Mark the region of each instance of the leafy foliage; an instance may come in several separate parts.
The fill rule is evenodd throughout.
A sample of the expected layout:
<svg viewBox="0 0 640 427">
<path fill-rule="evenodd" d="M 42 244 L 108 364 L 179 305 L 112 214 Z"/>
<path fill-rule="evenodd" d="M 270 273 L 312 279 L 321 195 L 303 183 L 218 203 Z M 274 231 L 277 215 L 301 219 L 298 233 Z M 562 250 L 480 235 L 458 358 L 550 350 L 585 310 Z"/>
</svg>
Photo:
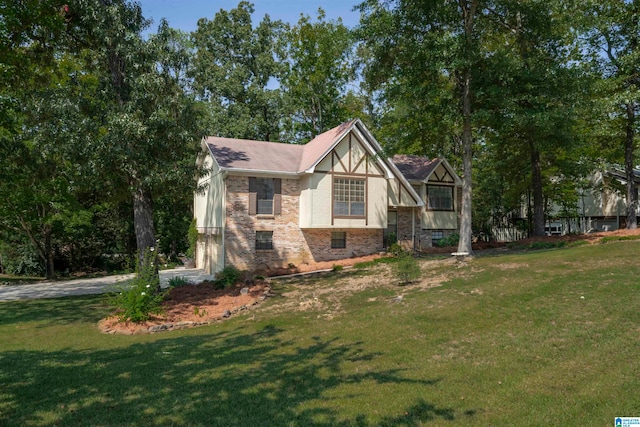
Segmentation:
<svg viewBox="0 0 640 427">
<path fill-rule="evenodd" d="M 394 272 L 401 284 L 406 284 L 416 280 L 420 277 L 421 273 L 420 267 L 417 261 L 411 253 L 405 252 L 401 254 L 400 253 L 398 262 L 393 264 Z"/>
<path fill-rule="evenodd" d="M 113 303 L 119 310 L 118 316 L 121 321 L 129 321 L 138 323 L 148 320 L 151 315 L 160 313 L 162 309 L 161 305 L 164 297 L 164 295 L 160 290 L 159 278 L 155 261 L 156 257 L 154 252 L 147 250 L 143 257 L 143 262 L 139 263 L 137 268 L 135 277 L 118 293 L 114 297 Z"/>
<path fill-rule="evenodd" d="M 233 265 L 227 265 L 220 272 L 216 273 L 216 278 L 214 283 L 217 289 L 222 289 L 233 286 L 240 282 L 244 273 Z"/>
</svg>

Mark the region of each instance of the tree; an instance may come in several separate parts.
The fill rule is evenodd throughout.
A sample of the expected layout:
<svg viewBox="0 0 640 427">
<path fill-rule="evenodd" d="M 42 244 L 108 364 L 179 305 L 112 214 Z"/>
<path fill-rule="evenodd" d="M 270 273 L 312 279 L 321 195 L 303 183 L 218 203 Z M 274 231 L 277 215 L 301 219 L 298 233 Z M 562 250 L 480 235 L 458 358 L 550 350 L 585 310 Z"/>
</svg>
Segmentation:
<svg viewBox="0 0 640 427">
<path fill-rule="evenodd" d="M 600 101 L 603 106 L 605 128 L 613 131 L 605 138 L 615 141 L 621 141 L 619 155 L 610 160 L 622 160 L 625 170 L 626 184 L 627 217 L 626 226 L 629 230 L 637 228 L 638 194 L 635 188 L 634 166 L 636 165 L 637 136 L 640 121 L 637 119 L 640 113 L 640 0 L 621 1 L 607 1 L 589 2 L 586 11 L 587 32 L 593 53 L 592 62 L 604 81 L 604 95 Z"/>
<path fill-rule="evenodd" d="M 0 117 L 0 158 L 2 162 L 0 169 L 0 225 L 4 235 L 0 237 L 18 244 L 28 241 L 40 259 L 47 278 L 54 277 L 54 240 L 75 224 L 86 223 L 86 216 L 76 197 L 77 186 L 74 180 L 77 176 L 69 160 L 58 147 L 69 136 L 66 128 L 55 125 L 61 119 L 68 123 L 78 118 L 63 93 L 70 80 L 68 74 L 76 65 L 73 60 L 63 55 L 62 35 L 66 21 L 58 4 L 50 1 L 1 2 L 0 6 L 3 12 L 0 29 L 1 74 L 0 103 L 2 110 Z M 23 239 L 10 236 L 6 233 L 21 234 Z"/>
<path fill-rule="evenodd" d="M 351 61 L 354 43 L 349 29 L 345 27 L 340 19 L 336 21 L 326 21 L 324 11 L 319 8 L 316 22 L 312 22 L 310 16 L 301 16 L 297 24 L 285 32 L 289 65 L 282 81 L 287 113 L 291 118 L 284 127 L 289 135 L 286 139 L 290 141 L 306 142 L 323 132 L 351 118 L 354 94 L 347 91 L 347 84 L 354 78 L 354 71 Z"/>
<path fill-rule="evenodd" d="M 462 209 L 458 251 L 471 254 L 472 224 L 471 198 L 472 194 L 472 162 L 474 134 L 472 85 L 481 46 L 477 20 L 486 11 L 481 0 L 453 0 L 423 1 L 391 0 L 387 1 L 368 0 L 358 6 L 362 15 L 358 35 L 371 58 L 364 70 L 365 79 L 372 88 L 379 91 L 382 108 L 395 124 L 396 129 L 388 134 L 395 149 L 402 147 L 417 154 L 447 154 L 451 152 L 461 153 L 463 169 Z"/>
<path fill-rule="evenodd" d="M 486 120 L 482 123 L 492 130 L 487 136 L 488 145 L 498 153 L 494 160 L 503 163 L 504 177 L 511 181 L 528 182 L 527 190 L 532 194 L 532 234 L 538 236 L 545 235 L 545 208 L 554 195 L 550 190 L 564 188 L 558 184 L 563 181 L 571 181 L 582 172 L 574 166 L 579 163 L 579 135 L 576 131 L 578 112 L 585 82 L 577 61 L 575 40 L 571 37 L 569 16 L 564 5 L 550 1 L 510 2 L 503 1 L 490 10 L 492 18 L 485 23 L 494 27 L 486 31 L 487 37 L 485 49 L 488 53 L 481 65 L 492 72 L 483 74 L 484 80 L 479 82 L 482 89 L 476 101 L 483 104 Z M 519 172 L 514 176 L 509 170 Z"/>
<path fill-rule="evenodd" d="M 284 27 L 280 21 L 272 21 L 267 14 L 256 28 L 252 26 L 251 15 L 254 11 L 252 3 L 241 1 L 236 8 L 229 11 L 221 10 L 210 20 L 203 18 L 198 21 L 198 28 L 192 35 L 196 51 L 192 73 L 195 91 L 201 99 L 208 101 L 209 116 L 207 125 L 209 134 L 240 138 L 270 141 L 279 139 L 280 134 L 282 107 L 282 98 L 280 88 L 270 87 L 281 80 L 285 67 L 283 63 L 285 53 L 281 34 Z"/>
<path fill-rule="evenodd" d="M 99 3 L 88 5 L 86 10 L 78 12 L 79 23 L 71 29 L 73 38 L 89 44 L 90 51 L 83 52 L 89 60 L 86 68 L 98 77 L 97 91 L 88 85 L 84 87 L 90 106 L 87 110 L 88 118 L 94 126 L 92 131 L 85 130 L 72 148 L 75 153 L 82 153 L 85 179 L 97 179 L 108 182 L 115 200 L 128 195 L 132 199 L 134 224 L 138 253 L 140 257 L 157 245 L 153 220 L 154 202 L 157 194 L 177 192 L 193 187 L 196 170 L 193 160 L 199 149 L 199 130 L 201 113 L 195 100 L 187 94 L 183 74 L 189 60 L 188 48 L 180 43 L 184 38 L 162 21 L 156 34 L 144 41 L 140 33 L 146 25 L 138 5 L 116 0 L 104 0 Z"/>
</svg>

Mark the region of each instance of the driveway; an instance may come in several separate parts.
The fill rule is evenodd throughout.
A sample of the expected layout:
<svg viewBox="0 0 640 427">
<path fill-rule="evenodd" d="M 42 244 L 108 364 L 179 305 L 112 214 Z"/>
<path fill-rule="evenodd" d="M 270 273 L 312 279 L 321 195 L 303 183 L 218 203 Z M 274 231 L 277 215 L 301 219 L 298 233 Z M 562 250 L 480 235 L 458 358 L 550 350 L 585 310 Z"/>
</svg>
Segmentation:
<svg viewBox="0 0 640 427">
<path fill-rule="evenodd" d="M 124 284 L 128 280 L 134 277 L 134 274 L 123 274 L 96 278 L 78 279 L 63 281 L 47 281 L 30 284 L 10 285 L 0 285 L 0 301 L 4 301 L 47 298 L 52 298 L 77 295 L 98 294 L 107 292 L 112 290 L 120 284 Z M 205 274 L 204 270 L 185 268 L 175 268 L 177 269 L 161 270 L 160 274 L 161 286 L 166 287 L 170 278 L 178 276 L 182 276 L 193 283 L 197 283 L 206 280 L 213 279 L 213 275 Z"/>
</svg>

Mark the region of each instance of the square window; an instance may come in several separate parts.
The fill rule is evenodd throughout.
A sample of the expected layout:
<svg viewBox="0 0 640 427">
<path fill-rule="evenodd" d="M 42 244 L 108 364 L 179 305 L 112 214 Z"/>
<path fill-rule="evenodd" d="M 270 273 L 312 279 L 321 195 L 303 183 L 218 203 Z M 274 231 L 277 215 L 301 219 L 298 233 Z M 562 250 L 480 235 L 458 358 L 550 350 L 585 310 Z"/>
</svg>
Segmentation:
<svg viewBox="0 0 640 427">
<path fill-rule="evenodd" d="M 431 186 L 427 186 L 427 195 L 428 209 L 433 210 L 440 210 L 449 211 L 453 210 L 453 187 L 441 186 Z"/>
<path fill-rule="evenodd" d="M 256 234 L 255 250 L 273 250 L 273 231 L 257 231 Z"/>
<path fill-rule="evenodd" d="M 331 248 L 334 249 L 342 249 L 346 248 L 346 232 L 332 232 L 331 237 Z"/>
<path fill-rule="evenodd" d="M 365 216 L 365 180 L 356 179 L 336 178 L 334 181 L 334 204 L 333 208 L 334 216 L 356 216 L 361 217 Z"/>
</svg>

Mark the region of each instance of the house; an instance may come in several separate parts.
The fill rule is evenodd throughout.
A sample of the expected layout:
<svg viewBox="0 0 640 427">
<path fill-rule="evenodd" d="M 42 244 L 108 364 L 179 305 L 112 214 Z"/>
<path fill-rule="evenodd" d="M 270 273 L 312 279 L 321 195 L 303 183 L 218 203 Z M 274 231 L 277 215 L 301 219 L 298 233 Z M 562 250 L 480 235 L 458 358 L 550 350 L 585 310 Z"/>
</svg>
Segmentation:
<svg viewBox="0 0 640 427">
<path fill-rule="evenodd" d="M 563 235 L 571 233 L 585 233 L 597 231 L 611 231 L 626 228 L 627 214 L 626 191 L 626 176 L 623 170 L 612 168 L 596 171 L 586 180 L 585 185 L 576 189 L 577 195 L 577 202 L 562 206 L 557 203 L 551 203 L 546 210 L 546 218 L 545 230 L 547 235 Z M 493 233 L 497 240 L 509 241 L 527 237 L 526 232 L 519 233 L 515 229 L 505 232 L 505 228 L 499 229 L 495 226 Z M 521 208 L 512 214 L 510 219 L 526 223 L 528 216 L 527 201 L 523 201 Z M 640 195 L 640 169 L 634 169 L 636 194 Z M 636 216 L 640 224 L 640 205 L 636 210 Z M 501 235 L 498 231 L 502 231 Z"/>
<path fill-rule="evenodd" d="M 623 170 L 612 168 L 602 171 L 597 171 L 592 174 L 587 188 L 578 189 L 578 200 L 574 217 L 567 217 L 562 215 L 563 210 L 557 206 L 553 205 L 550 210 L 546 229 L 548 234 L 557 235 L 575 232 L 606 231 L 611 231 L 626 227 L 627 215 L 626 188 L 626 176 Z M 634 180 L 636 195 L 640 192 L 640 169 L 634 169 Z M 640 220 L 640 207 L 636 207 L 636 215 Z"/>
<path fill-rule="evenodd" d="M 384 249 L 394 235 L 405 246 L 414 249 L 431 246 L 432 242 L 458 229 L 460 178 L 444 159 L 430 160 L 415 156 L 397 156 L 390 160 L 384 156 L 380 145 L 360 120 L 353 120 L 321 134 L 305 145 L 211 137 L 203 139 L 203 151 L 198 161 L 211 172 L 198 183 L 207 189 L 194 197 L 194 214 L 199 235 L 196 251 L 196 266 L 212 273 L 219 271 L 226 265 L 233 265 L 240 269 L 251 270 L 334 260 L 376 253 Z"/>
</svg>

